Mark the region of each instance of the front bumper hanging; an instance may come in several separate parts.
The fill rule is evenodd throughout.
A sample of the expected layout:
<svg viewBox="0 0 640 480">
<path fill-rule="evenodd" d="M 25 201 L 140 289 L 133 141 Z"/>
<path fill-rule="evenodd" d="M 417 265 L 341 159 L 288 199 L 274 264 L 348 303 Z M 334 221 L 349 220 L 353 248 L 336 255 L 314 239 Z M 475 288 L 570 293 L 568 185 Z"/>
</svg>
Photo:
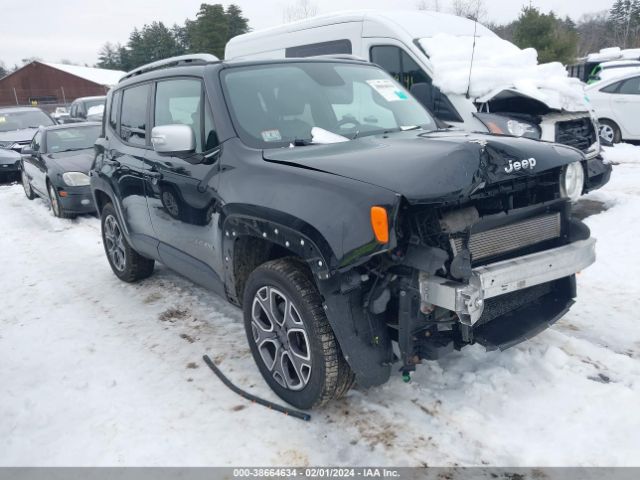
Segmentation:
<svg viewBox="0 0 640 480">
<path fill-rule="evenodd" d="M 474 268 L 468 284 L 464 284 L 441 277 L 421 272 L 419 279 L 421 301 L 424 306 L 438 306 L 455 312 L 463 324 L 473 326 L 480 318 L 483 312 L 485 300 L 505 294 L 573 275 L 595 262 L 595 238 L 589 238 L 563 246 Z"/>
</svg>

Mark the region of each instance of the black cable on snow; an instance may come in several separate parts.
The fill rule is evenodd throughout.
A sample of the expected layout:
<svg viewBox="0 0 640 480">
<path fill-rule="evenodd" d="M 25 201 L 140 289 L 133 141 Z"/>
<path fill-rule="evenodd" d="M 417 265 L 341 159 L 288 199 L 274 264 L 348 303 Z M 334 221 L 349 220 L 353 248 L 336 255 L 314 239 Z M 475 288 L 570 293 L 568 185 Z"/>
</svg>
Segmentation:
<svg viewBox="0 0 640 480">
<path fill-rule="evenodd" d="M 251 402 L 259 404 L 268 408 L 305 421 L 310 421 L 311 417 L 309 414 L 282 406 L 255 396 L 241 389 L 235 385 L 223 374 L 209 357 L 207 354 L 203 355 L 203 360 L 207 365 L 229 389 Z"/>
</svg>

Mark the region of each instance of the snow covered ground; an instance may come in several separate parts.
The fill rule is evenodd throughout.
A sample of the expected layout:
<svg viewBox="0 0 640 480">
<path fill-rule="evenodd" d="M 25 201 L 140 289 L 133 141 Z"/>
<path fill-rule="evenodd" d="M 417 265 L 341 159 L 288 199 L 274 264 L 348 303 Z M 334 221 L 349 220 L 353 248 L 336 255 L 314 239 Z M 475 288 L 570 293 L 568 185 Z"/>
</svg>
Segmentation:
<svg viewBox="0 0 640 480">
<path fill-rule="evenodd" d="M 88 216 L 72 221 L 54 219 L 42 201 L 27 202 L 19 185 L 0 186 L 0 395 L 0 466 L 155 465 L 494 465 L 499 466 L 640 465 L 640 281 L 640 162 L 616 165 L 611 183 L 589 198 L 604 202 L 610 209 L 586 220 L 598 240 L 598 262 L 579 276 L 579 301 L 564 319 L 534 339 L 502 353 L 487 353 L 477 345 L 421 367 L 408 385 L 398 376 L 382 387 L 368 391 L 355 389 L 342 401 L 313 413 L 312 422 L 306 423 L 246 402 L 224 386 L 201 362 L 203 352 L 213 356 L 233 381 L 259 395 L 276 401 L 253 363 L 244 335 L 240 311 L 161 266 L 151 278 L 137 285 L 122 284 L 111 272 L 104 257 L 97 219 Z M 620 160 L 617 147 L 607 154 Z"/>
</svg>

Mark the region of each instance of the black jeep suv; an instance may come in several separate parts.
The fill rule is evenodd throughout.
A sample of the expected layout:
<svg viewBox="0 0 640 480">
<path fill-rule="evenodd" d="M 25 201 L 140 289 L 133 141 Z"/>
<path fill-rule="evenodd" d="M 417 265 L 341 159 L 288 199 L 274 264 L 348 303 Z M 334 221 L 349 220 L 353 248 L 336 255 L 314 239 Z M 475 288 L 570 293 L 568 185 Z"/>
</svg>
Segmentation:
<svg viewBox="0 0 640 480">
<path fill-rule="evenodd" d="M 389 377 L 395 361 L 406 380 L 419 362 L 476 342 L 490 349 L 505 349 L 540 332 L 567 312 L 576 296 L 575 273 L 595 261 L 595 242 L 586 226 L 571 216 L 570 202 L 586 190 L 584 155 L 574 148 L 522 138 L 442 130 L 427 111 L 381 68 L 353 59 L 299 59 L 225 63 L 205 54 L 157 62 L 131 72 L 108 94 L 106 115 L 91 175 L 91 187 L 101 216 L 104 247 L 113 272 L 128 283 L 150 276 L 156 260 L 216 292 L 242 308 L 249 345 L 263 377 L 280 397 L 301 409 L 316 406 L 343 395 L 356 380 L 362 387 L 383 384 Z"/>
</svg>

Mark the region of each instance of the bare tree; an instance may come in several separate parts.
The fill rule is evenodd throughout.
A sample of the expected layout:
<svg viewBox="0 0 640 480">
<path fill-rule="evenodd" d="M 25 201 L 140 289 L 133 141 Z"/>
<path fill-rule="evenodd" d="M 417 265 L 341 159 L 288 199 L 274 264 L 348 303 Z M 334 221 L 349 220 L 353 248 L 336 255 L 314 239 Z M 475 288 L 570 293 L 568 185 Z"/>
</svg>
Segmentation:
<svg viewBox="0 0 640 480">
<path fill-rule="evenodd" d="M 297 0 L 295 3 L 284 8 L 283 13 L 283 22 L 290 22 L 304 19 L 312 17 L 316 15 L 318 11 L 317 5 L 313 3 L 309 0 Z"/>
<path fill-rule="evenodd" d="M 465 17 L 472 20 L 482 21 L 487 15 L 487 10 L 483 0 L 453 0 L 452 5 L 452 13 L 458 16 Z"/>
<path fill-rule="evenodd" d="M 440 4 L 440 0 L 419 0 L 416 4 L 416 8 L 419 10 L 424 10 L 440 12 L 441 10 Z"/>
</svg>

